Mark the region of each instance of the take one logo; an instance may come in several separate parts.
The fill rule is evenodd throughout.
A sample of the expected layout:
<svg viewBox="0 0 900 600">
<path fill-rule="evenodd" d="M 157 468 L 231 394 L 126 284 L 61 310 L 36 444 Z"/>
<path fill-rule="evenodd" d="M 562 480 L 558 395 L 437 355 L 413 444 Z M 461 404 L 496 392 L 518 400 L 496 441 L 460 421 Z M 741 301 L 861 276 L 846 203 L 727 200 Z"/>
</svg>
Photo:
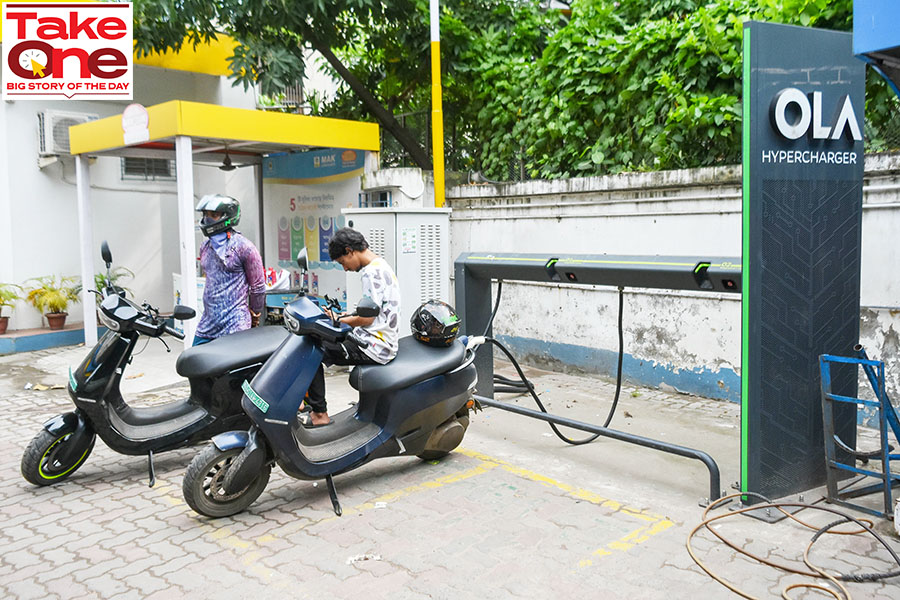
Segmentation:
<svg viewBox="0 0 900 600">
<path fill-rule="evenodd" d="M 835 111 L 827 120 L 823 110 L 823 91 L 814 91 L 808 94 L 796 88 L 787 88 L 778 92 L 773 99 L 770 108 L 770 117 L 773 128 L 782 136 L 789 140 L 797 140 L 806 135 L 813 140 L 839 140 L 843 138 L 849 141 L 862 141 L 862 133 L 849 95 L 844 95 L 838 100 Z"/>
<path fill-rule="evenodd" d="M 4 100 L 25 99 L 132 99 L 133 51 L 133 13 L 131 3 L 41 3 L 9 2 L 3 4 L 2 34 L 3 38 L 2 96 Z"/>
</svg>

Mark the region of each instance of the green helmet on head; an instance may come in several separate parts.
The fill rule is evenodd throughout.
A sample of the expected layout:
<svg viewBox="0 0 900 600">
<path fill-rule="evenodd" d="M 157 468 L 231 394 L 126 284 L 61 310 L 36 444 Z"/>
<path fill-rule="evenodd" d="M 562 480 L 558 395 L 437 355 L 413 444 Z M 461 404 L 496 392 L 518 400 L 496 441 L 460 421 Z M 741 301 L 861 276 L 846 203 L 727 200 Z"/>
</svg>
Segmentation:
<svg viewBox="0 0 900 600">
<path fill-rule="evenodd" d="M 208 237 L 235 227 L 239 224 L 241 214 L 239 202 L 233 197 L 218 194 L 204 195 L 198 203 L 195 210 L 199 212 L 210 211 L 220 213 L 222 216 L 218 219 L 214 220 L 204 216 L 200 220 L 199 226 L 204 235 Z"/>
</svg>

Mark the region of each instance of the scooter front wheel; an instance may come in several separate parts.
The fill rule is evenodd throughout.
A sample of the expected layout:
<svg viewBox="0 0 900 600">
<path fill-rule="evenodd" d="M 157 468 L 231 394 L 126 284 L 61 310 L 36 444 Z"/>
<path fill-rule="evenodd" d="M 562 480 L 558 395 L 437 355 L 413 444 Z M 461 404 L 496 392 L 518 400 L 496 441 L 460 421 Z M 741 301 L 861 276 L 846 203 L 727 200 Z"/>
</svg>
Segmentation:
<svg viewBox="0 0 900 600">
<path fill-rule="evenodd" d="M 195 511 L 208 517 L 222 517 L 237 514 L 245 509 L 256 500 L 265 488 L 270 477 L 271 465 L 264 465 L 258 476 L 243 489 L 233 494 L 226 494 L 222 487 L 226 472 L 243 449 L 235 448 L 223 451 L 218 449 L 214 444 L 210 444 L 191 461 L 183 480 L 183 492 L 186 503 Z"/>
<path fill-rule="evenodd" d="M 21 463 L 21 473 L 26 480 L 34 485 L 45 486 L 57 483 L 67 478 L 79 468 L 86 461 L 94 446 L 96 436 L 92 434 L 85 436 L 78 436 L 72 433 L 54 434 L 43 428 L 29 443 L 23 455 Z M 78 443 L 78 447 L 71 446 Z"/>
</svg>

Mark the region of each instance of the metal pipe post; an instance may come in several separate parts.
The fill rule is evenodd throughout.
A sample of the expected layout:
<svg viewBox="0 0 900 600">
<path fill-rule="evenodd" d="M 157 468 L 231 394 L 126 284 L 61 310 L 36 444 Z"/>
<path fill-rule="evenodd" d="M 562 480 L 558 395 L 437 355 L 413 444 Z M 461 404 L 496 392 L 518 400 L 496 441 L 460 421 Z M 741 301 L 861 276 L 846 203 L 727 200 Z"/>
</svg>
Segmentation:
<svg viewBox="0 0 900 600">
<path fill-rule="evenodd" d="M 87 347 L 95 345 L 98 339 L 97 330 L 96 301 L 94 294 L 88 291 L 94 287 L 93 229 L 92 210 L 90 195 L 90 177 L 89 158 L 80 154 L 75 156 L 76 172 L 76 183 L 81 252 L 82 301 L 83 311 L 84 342 Z"/>
<path fill-rule="evenodd" d="M 535 410 L 508 404 L 476 395 L 475 397 L 480 404 L 551 423 L 572 428 L 629 443 L 672 454 L 701 461 L 708 468 L 710 489 L 709 500 L 711 502 L 721 497 L 720 472 L 717 464 L 711 456 L 702 451 L 672 444 L 570 419 Z"/>
</svg>

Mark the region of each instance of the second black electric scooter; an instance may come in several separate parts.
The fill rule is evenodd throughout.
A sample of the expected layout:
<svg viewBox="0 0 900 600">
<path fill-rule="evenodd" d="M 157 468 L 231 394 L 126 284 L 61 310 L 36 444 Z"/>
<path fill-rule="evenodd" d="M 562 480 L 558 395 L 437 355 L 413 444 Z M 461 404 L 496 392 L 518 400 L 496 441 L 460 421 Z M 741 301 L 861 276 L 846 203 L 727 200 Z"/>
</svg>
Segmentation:
<svg viewBox="0 0 900 600">
<path fill-rule="evenodd" d="M 220 338 L 210 343 L 187 349 L 176 361 L 176 372 L 190 381 L 190 396 L 167 403 L 143 407 L 129 405 L 122 396 L 119 385 L 139 339 L 143 336 L 159 338 L 165 333 L 182 340 L 185 336 L 168 325 L 168 320 L 149 304 L 138 305 L 114 289 L 108 288 L 99 294 L 102 298 L 98 313 L 107 330 L 80 365 L 69 373 L 68 391 L 76 409 L 49 419 L 25 449 L 21 463 L 21 473 L 28 482 L 43 486 L 58 483 L 72 475 L 88 459 L 98 435 L 112 450 L 125 455 L 147 455 L 151 487 L 155 481 L 153 454 L 207 440 L 217 433 L 249 426 L 249 421 L 241 407 L 241 383 L 254 375 L 289 335 L 283 327 L 259 327 Z M 174 319 L 185 320 L 195 317 L 195 310 L 184 306 L 175 306 Z M 100 250 L 108 272 L 113 258 L 104 241 Z"/>
<path fill-rule="evenodd" d="M 354 335 L 347 325 L 330 319 L 313 299 L 303 295 L 285 308 L 285 325 L 292 334 L 253 378 L 244 383 L 242 405 L 253 423 L 248 431 L 232 431 L 218 435 L 191 463 L 183 479 L 184 500 L 198 513 L 212 517 L 232 516 L 248 507 L 265 489 L 274 463 L 292 477 L 306 480 L 325 479 L 336 514 L 342 514 L 332 476 L 354 469 L 376 458 L 409 455 L 431 460 L 445 455 L 458 446 L 468 426 L 476 378 L 473 348 L 456 339 L 447 347 L 430 347 L 411 337 L 401 338 L 397 357 L 386 365 L 356 366 L 350 374 L 350 383 L 359 393 L 359 403 L 335 415 L 329 426 L 308 429 L 298 419 L 298 410 L 324 356 L 323 342 L 340 343 Z M 379 315 L 379 307 L 364 297 L 355 314 L 366 317 Z M 339 312 L 339 302 L 329 301 L 329 308 Z"/>
</svg>

